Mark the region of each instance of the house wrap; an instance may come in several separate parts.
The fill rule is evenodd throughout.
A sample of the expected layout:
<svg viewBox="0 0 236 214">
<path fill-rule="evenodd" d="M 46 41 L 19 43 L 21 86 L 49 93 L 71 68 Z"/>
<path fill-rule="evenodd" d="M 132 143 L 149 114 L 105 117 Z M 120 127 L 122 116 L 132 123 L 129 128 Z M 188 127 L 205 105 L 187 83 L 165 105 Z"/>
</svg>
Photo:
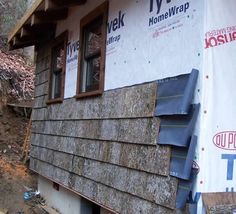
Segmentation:
<svg viewBox="0 0 236 214">
<path fill-rule="evenodd" d="M 232 211 L 235 207 L 235 176 L 236 124 L 234 118 L 235 113 L 234 82 L 236 78 L 235 69 L 236 38 L 235 13 L 236 5 L 234 0 L 225 1 L 221 0 L 129 0 L 125 1 L 109 0 L 71 0 L 67 1 L 51 0 L 37 0 L 9 35 L 9 48 L 14 49 L 35 45 L 36 54 L 36 71 L 34 107 L 32 114 L 32 130 L 30 168 L 39 174 L 39 190 L 51 204 L 63 213 L 154 213 L 175 213 L 180 210 L 192 213 L 204 213 L 212 208 L 216 210 L 224 209 Z M 214 192 L 230 195 L 228 201 L 220 200 L 214 203 L 208 203 Z M 56 204 L 55 197 L 60 197 L 62 202 Z M 51 187 L 52 195 L 47 192 Z"/>
</svg>

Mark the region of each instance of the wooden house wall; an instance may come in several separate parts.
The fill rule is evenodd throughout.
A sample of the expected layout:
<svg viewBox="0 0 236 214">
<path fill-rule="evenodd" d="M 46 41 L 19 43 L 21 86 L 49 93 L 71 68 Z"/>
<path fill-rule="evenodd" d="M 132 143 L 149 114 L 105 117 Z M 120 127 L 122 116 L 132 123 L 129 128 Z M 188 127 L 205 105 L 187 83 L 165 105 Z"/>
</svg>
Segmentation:
<svg viewBox="0 0 236 214">
<path fill-rule="evenodd" d="M 153 116 L 156 97 L 156 83 L 149 83 L 107 91 L 100 97 L 77 100 L 73 98 L 67 99 L 60 104 L 47 105 L 48 83 L 48 76 L 50 60 L 50 47 L 46 46 L 38 50 L 37 57 L 36 75 L 35 102 L 32 117 L 33 124 L 30 168 L 43 176 L 61 184 L 66 187 L 100 204 L 120 213 L 174 213 L 177 184 L 177 180 L 169 176 L 170 148 L 166 146 L 160 146 L 156 144 L 160 120 Z"/>
</svg>

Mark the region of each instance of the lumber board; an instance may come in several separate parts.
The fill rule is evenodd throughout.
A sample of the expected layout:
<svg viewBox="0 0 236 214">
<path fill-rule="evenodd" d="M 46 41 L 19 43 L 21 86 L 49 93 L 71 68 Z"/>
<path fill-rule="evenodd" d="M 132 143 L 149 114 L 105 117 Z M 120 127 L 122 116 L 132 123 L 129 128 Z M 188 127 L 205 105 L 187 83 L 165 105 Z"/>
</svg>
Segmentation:
<svg viewBox="0 0 236 214">
<path fill-rule="evenodd" d="M 219 192 L 217 193 L 204 193 L 202 194 L 203 200 L 203 202 L 206 208 L 207 214 L 213 214 L 228 213 L 232 213 L 234 212 L 232 211 L 236 209 L 236 193 L 232 192 Z"/>
<path fill-rule="evenodd" d="M 25 14 L 17 23 L 16 25 L 9 34 L 8 38 L 8 42 L 10 42 L 17 33 L 23 26 L 25 23 L 31 16 L 38 7 L 42 4 L 44 0 L 36 0 L 31 7 Z"/>
<path fill-rule="evenodd" d="M 74 138 L 66 137 L 61 137 L 46 135 L 36 134 L 32 134 L 32 147 L 40 147 L 64 153 L 68 155 L 72 154 L 73 155 L 103 162 L 121 166 L 128 168 L 160 175 L 167 176 L 169 175 L 170 149 L 168 146 L 149 145 L 150 146 L 145 145 L 129 144 L 116 142 L 106 141 L 91 140 Z"/>
<path fill-rule="evenodd" d="M 48 96 L 47 95 L 43 95 L 34 99 L 34 108 L 41 108 L 39 109 L 43 108 L 46 108 L 47 107 L 46 103 L 48 99 Z"/>
<path fill-rule="evenodd" d="M 117 119 L 99 120 L 81 120 L 59 121 L 33 121 L 32 128 L 33 133 L 45 134 L 59 136 L 77 137 L 89 139 L 105 140 L 138 144 L 156 145 L 156 141 L 159 130 L 159 124 L 160 122 L 158 118 L 140 118 L 136 119 L 123 119 L 115 120 Z"/>
<path fill-rule="evenodd" d="M 161 176 L 143 172 L 134 169 L 130 169 L 123 167 L 97 161 L 83 158 L 79 157 L 73 157 L 72 155 L 64 154 L 60 152 L 53 151 L 52 155 L 52 150 L 48 150 L 48 153 L 41 151 L 44 149 L 38 148 L 34 148 L 37 152 L 31 154 L 32 157 L 48 163 L 72 173 L 89 179 L 95 181 L 93 182 L 101 183 L 118 190 L 124 192 L 134 195 L 146 200 L 155 202 L 157 204 L 174 209 L 175 207 L 175 198 L 177 187 L 177 179 L 169 176 Z M 48 159 L 44 159 L 46 157 L 41 154 L 47 154 Z M 53 155 L 53 162 L 51 162 L 52 158 Z"/>
<path fill-rule="evenodd" d="M 94 181 L 85 177 L 72 174 L 65 170 L 54 166 L 42 161 L 32 158 L 30 164 L 30 168 L 34 171 L 38 172 L 43 176 L 73 190 L 79 194 L 88 198 L 119 213 L 125 214 L 136 213 L 153 213 L 168 214 L 175 213 L 174 209 L 170 209 L 147 200 L 145 200 L 139 197 L 116 189 L 100 183 Z"/>
<path fill-rule="evenodd" d="M 42 56 L 40 56 L 40 52 L 39 54 L 38 52 L 37 57 L 44 57 L 42 59 L 38 60 L 38 62 L 36 64 L 36 74 L 37 74 L 43 71 L 48 70 L 49 72 L 50 64 L 50 55 Z"/>
<path fill-rule="evenodd" d="M 156 90 L 156 83 L 149 83 L 146 84 L 107 91 L 100 97 L 92 98 L 88 98 L 76 101 L 74 98 L 64 100 L 62 104 L 58 105 L 49 105 L 47 109 L 42 115 L 42 111 L 34 110 L 33 120 L 59 120 L 82 119 L 103 119 L 126 118 L 132 118 L 153 117 L 154 112 L 155 108 Z M 35 94 L 42 94 L 41 89 L 40 88 L 36 88 Z"/>
<path fill-rule="evenodd" d="M 48 82 L 44 82 L 44 83 L 37 86 L 35 86 L 35 96 L 34 94 L 35 98 L 36 98 L 40 96 L 42 96 L 48 94 Z"/>
<path fill-rule="evenodd" d="M 41 84 L 43 84 L 48 81 L 49 72 L 49 68 L 48 70 L 45 70 L 35 75 L 35 87 L 36 87 Z"/>
</svg>

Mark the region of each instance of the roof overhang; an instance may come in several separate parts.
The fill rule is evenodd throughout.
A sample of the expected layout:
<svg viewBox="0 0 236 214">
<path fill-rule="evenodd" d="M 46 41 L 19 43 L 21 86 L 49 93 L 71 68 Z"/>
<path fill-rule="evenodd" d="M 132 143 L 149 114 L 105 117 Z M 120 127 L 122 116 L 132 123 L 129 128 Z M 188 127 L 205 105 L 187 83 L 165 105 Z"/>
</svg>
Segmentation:
<svg viewBox="0 0 236 214">
<path fill-rule="evenodd" d="M 56 25 L 57 21 L 66 19 L 68 16 L 68 11 L 70 6 L 75 6 L 84 4 L 87 0 L 36 0 L 36 1 L 16 25 L 14 29 L 9 33 L 8 40 L 9 48 L 10 50 L 39 44 L 40 42 L 48 40 L 55 36 Z"/>
</svg>

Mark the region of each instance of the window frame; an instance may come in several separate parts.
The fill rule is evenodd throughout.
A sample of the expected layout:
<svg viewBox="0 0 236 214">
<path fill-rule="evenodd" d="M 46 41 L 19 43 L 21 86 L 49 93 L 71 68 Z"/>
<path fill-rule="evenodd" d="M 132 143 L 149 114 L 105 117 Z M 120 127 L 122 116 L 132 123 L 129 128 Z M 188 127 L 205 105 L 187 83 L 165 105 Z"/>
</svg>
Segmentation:
<svg viewBox="0 0 236 214">
<path fill-rule="evenodd" d="M 64 99 L 64 93 L 66 69 L 66 63 L 67 51 L 68 35 L 68 31 L 65 31 L 55 38 L 51 47 L 50 60 L 49 77 L 48 96 L 48 102 L 47 100 L 46 104 L 50 105 L 48 104 L 62 103 Z M 60 97 L 56 98 L 52 98 L 52 84 L 53 74 L 54 64 L 54 60 L 53 58 L 55 49 L 60 46 L 63 42 L 64 44 L 64 48 L 65 52 L 63 60 L 63 65 L 61 73 L 61 83 L 60 88 L 61 94 L 60 92 Z"/>
<path fill-rule="evenodd" d="M 85 16 L 81 19 L 80 24 L 80 47 L 78 59 L 77 83 L 76 92 L 76 96 L 75 96 L 77 99 L 86 97 L 102 95 L 104 91 L 104 87 L 105 65 L 106 43 L 107 31 L 108 9 L 108 1 L 106 1 Z M 102 16 L 101 34 L 101 56 L 100 54 L 101 59 L 100 63 L 99 80 L 98 89 L 93 91 L 89 91 L 81 92 L 82 77 L 84 58 L 86 47 L 86 45 L 84 45 L 85 38 L 84 34 L 86 27 L 98 18 L 100 18 L 98 17 Z"/>
</svg>

